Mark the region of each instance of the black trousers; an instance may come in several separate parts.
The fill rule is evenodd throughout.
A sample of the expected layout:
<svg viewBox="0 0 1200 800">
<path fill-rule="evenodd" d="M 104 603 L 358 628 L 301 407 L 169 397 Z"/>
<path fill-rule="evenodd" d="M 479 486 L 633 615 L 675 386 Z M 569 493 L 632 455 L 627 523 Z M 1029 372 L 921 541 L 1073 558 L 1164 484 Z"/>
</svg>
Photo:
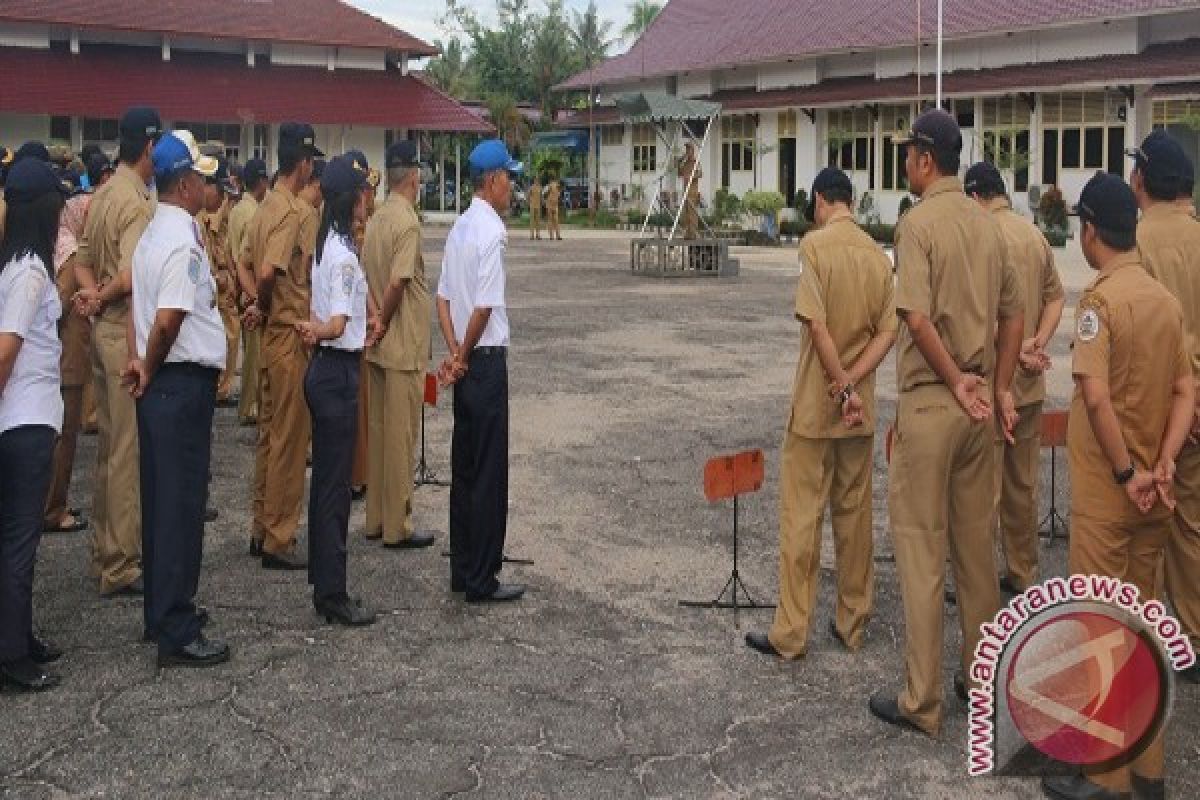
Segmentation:
<svg viewBox="0 0 1200 800">
<path fill-rule="evenodd" d="M 42 530 L 42 516 L 51 478 L 53 451 L 57 434 L 50 426 L 19 426 L 0 434 L 0 663 L 28 658 L 32 626 L 32 593 L 36 553 Z"/>
<path fill-rule="evenodd" d="M 305 375 L 304 390 L 312 421 L 312 471 L 308 512 L 309 581 L 313 588 L 315 600 L 331 598 L 346 594 L 347 534 L 352 501 L 351 482 L 356 433 L 361 354 L 322 347 L 317 349 Z"/>
<path fill-rule="evenodd" d="M 473 352 L 469 360 L 467 374 L 455 385 L 453 401 L 452 476 L 449 514 L 452 589 L 466 591 L 468 598 L 490 595 L 498 586 L 497 575 L 501 570 L 507 526 L 509 421 L 508 377 L 505 348 L 482 348 Z"/>
<path fill-rule="evenodd" d="M 192 364 L 163 364 L 137 403 L 140 467 L 145 627 L 164 654 L 174 652 L 196 640 L 201 632 L 194 601 L 198 585 L 203 549 L 204 521 L 211 453 L 211 436 L 219 370 Z"/>
</svg>

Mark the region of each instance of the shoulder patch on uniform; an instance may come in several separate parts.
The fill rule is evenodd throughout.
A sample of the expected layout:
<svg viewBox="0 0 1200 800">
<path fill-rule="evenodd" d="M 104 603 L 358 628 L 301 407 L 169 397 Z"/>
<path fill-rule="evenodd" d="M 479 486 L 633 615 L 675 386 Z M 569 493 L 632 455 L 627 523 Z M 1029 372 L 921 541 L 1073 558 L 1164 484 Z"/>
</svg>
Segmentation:
<svg viewBox="0 0 1200 800">
<path fill-rule="evenodd" d="M 1084 342 L 1089 342 L 1095 339 L 1100 330 L 1100 319 L 1096 310 L 1092 308 L 1085 308 L 1081 312 L 1078 318 L 1077 325 L 1077 335 L 1080 340 Z"/>
<path fill-rule="evenodd" d="M 342 291 L 347 297 L 352 296 L 355 282 L 355 273 L 354 264 L 347 262 L 342 266 L 341 275 L 341 279 Z"/>
<path fill-rule="evenodd" d="M 192 283 L 198 285 L 203 271 L 203 265 L 202 260 L 197 253 L 192 253 L 189 261 L 188 270 L 188 276 Z"/>
</svg>

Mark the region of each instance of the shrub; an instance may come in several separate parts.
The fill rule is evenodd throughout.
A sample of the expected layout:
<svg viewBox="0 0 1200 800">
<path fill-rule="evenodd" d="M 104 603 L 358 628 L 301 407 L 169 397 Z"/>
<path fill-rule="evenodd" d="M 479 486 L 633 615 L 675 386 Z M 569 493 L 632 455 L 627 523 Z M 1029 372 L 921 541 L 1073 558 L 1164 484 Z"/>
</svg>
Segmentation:
<svg viewBox="0 0 1200 800">
<path fill-rule="evenodd" d="M 873 239 L 882 244 L 894 244 L 894 240 L 895 226 L 891 225 L 875 223 L 862 226 L 864 231 L 868 233 Z"/>
<path fill-rule="evenodd" d="M 598 210 L 592 222 L 594 227 L 604 229 L 615 229 L 620 222 L 620 218 L 615 214 L 606 210 Z"/>
<path fill-rule="evenodd" d="M 726 221 L 738 217 L 743 211 L 743 205 L 740 199 L 726 188 L 722 187 L 714 195 L 712 218 L 717 226 L 723 225 Z"/>
<path fill-rule="evenodd" d="M 1065 231 L 1068 227 L 1068 208 L 1062 193 L 1057 187 L 1052 187 L 1043 194 L 1038 207 L 1038 215 L 1046 229 Z"/>
<path fill-rule="evenodd" d="M 787 205 L 782 194 L 776 191 L 750 191 L 743 197 L 742 204 L 746 212 L 762 216 L 774 216 Z"/>
<path fill-rule="evenodd" d="M 1051 247 L 1058 248 L 1062 248 L 1066 246 L 1068 236 L 1066 229 L 1055 229 L 1043 230 L 1044 235 Z"/>
<path fill-rule="evenodd" d="M 798 213 L 800 219 L 807 219 L 808 192 L 803 189 L 796 189 L 793 207 Z"/>
<path fill-rule="evenodd" d="M 780 223 L 780 234 L 795 237 L 801 237 L 807 233 L 812 227 L 811 223 L 801 218 L 796 220 L 786 220 Z"/>
<path fill-rule="evenodd" d="M 902 199 L 899 206 L 898 215 L 898 219 L 901 218 L 912 209 L 914 205 L 915 205 L 911 195 L 907 194 Z"/>
</svg>

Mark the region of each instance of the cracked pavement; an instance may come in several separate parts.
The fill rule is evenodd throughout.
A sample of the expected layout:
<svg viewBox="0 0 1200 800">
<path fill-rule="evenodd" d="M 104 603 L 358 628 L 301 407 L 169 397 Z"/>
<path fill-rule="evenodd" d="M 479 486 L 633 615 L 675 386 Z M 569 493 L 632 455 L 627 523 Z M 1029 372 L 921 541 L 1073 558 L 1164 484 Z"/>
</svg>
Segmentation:
<svg viewBox="0 0 1200 800">
<path fill-rule="evenodd" d="M 832 542 L 824 541 L 822 585 L 807 658 L 787 664 L 764 659 L 742 645 L 743 633 L 768 626 L 770 611 L 683 610 L 677 600 L 715 596 L 730 570 L 730 507 L 705 504 L 701 489 L 702 463 L 712 455 L 760 446 L 767 454 L 767 485 L 741 504 L 741 575 L 757 600 L 775 596 L 778 455 L 796 355 L 797 327 L 789 318 L 794 286 L 794 250 L 738 250 L 743 273 L 735 280 L 652 280 L 628 274 L 628 236 L 568 231 L 566 243 L 533 242 L 514 231 L 509 254 L 512 420 L 509 556 L 534 559 L 533 566 L 506 566 L 504 577 L 531 586 L 520 604 L 470 608 L 449 591 L 445 535 L 427 551 L 387 551 L 362 538 L 363 507 L 356 503 L 351 523 L 350 588 L 382 613 L 378 625 L 361 631 L 329 627 L 313 613 L 303 573 L 265 572 L 246 554 L 253 455 L 231 409 L 217 410 L 211 502 L 222 515 L 209 526 L 199 600 L 213 611 L 212 633 L 231 641 L 233 661 L 211 670 L 159 670 L 141 636 L 140 602 L 100 599 L 87 573 L 88 535 L 47 535 L 41 542 L 35 592 L 36 627 L 66 649 L 61 689 L 39 696 L 0 695 L 0 797 L 239 798 L 658 798 L 984 798 L 1039 798 L 1036 777 L 967 778 L 965 712 L 949 690 L 958 650 L 955 611 L 949 607 L 945 648 L 946 718 L 939 740 L 891 729 L 870 717 L 865 700 L 875 688 L 900 686 L 903 621 L 886 515 L 886 468 L 878 436 L 875 485 L 876 611 L 863 651 L 849 655 L 830 638 Z M 1200 687 L 1180 684 L 1168 741 L 1169 797 L 1200 797 Z M 1052 407 L 1065 407 L 1071 385 L 1065 357 L 1074 303 L 1089 274 L 1075 250 L 1060 260 L 1070 295 L 1050 387 Z M 448 475 L 450 409 L 448 395 L 428 415 L 430 466 Z M 422 487 L 414 499 L 418 523 L 446 531 L 447 489 Z M 83 436 L 72 495 L 74 504 L 89 508 L 95 438 Z M 889 359 L 880 378 L 882 425 L 894 414 L 894 373 Z M 1063 572 L 1066 547 L 1042 542 L 1045 575 Z M 426 259 L 436 274 L 445 229 L 427 231 Z"/>
</svg>

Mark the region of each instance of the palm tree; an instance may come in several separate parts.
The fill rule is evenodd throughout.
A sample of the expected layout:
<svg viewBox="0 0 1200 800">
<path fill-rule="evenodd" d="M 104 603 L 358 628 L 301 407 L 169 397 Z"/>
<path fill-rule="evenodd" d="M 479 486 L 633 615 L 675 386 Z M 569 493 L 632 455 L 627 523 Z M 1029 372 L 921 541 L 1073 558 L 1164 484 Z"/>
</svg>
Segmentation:
<svg viewBox="0 0 1200 800">
<path fill-rule="evenodd" d="M 456 38 L 451 38 L 445 44 L 435 40 L 434 45 L 441 51 L 440 55 L 432 59 L 427 66 L 426 73 L 434 85 L 451 96 L 461 98 L 466 94 L 469 88 L 469 74 L 461 43 Z"/>
<path fill-rule="evenodd" d="M 611 21 L 600 18 L 595 0 L 590 0 L 587 8 L 582 12 L 572 10 L 571 33 L 576 55 L 583 69 L 590 69 L 607 57 L 609 49 L 615 40 L 610 34 L 612 26 Z"/>
<path fill-rule="evenodd" d="M 662 9 L 662 5 L 646 0 L 634 0 L 626 6 L 630 12 L 630 18 L 622 30 L 623 35 L 629 39 L 636 39 L 647 29 Z"/>
<path fill-rule="evenodd" d="M 498 137 L 502 139 L 510 150 L 522 150 L 532 136 L 532 129 L 528 121 L 521 112 L 514 97 L 507 94 L 492 94 L 485 101 L 491 123 L 497 130 Z"/>
</svg>

